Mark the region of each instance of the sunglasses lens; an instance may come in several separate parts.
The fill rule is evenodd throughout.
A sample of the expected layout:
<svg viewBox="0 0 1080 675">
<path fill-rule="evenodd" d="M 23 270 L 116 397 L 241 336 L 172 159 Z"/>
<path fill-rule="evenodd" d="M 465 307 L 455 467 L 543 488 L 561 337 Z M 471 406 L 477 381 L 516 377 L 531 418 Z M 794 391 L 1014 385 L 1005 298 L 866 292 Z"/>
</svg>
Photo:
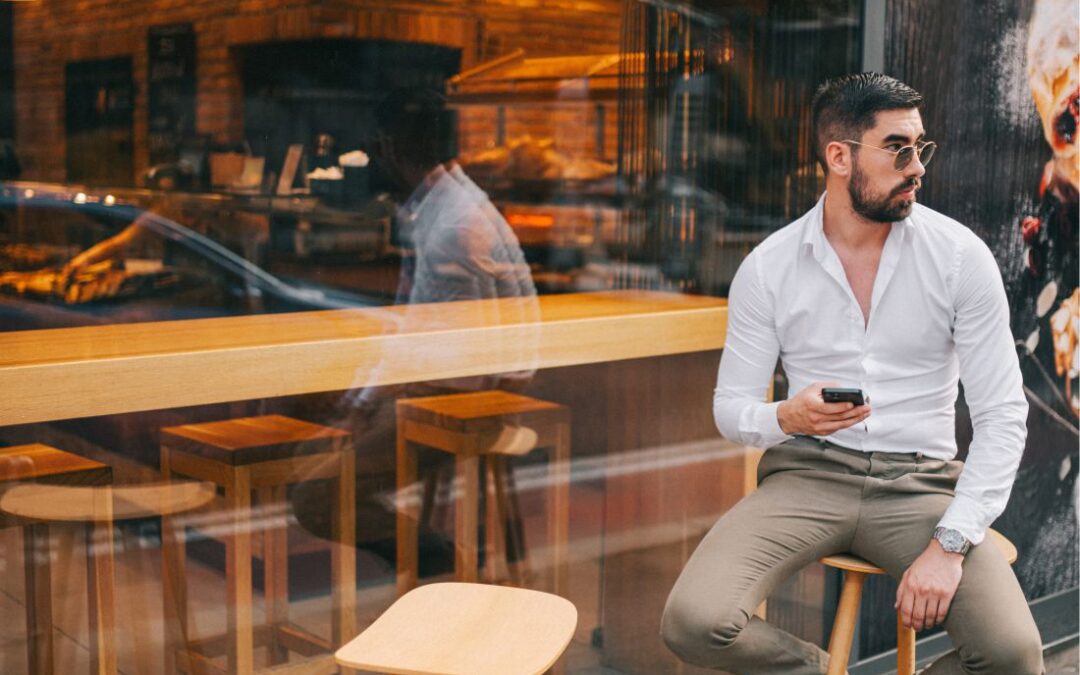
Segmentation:
<svg viewBox="0 0 1080 675">
<path fill-rule="evenodd" d="M 915 156 L 917 150 L 912 146 L 905 146 L 898 151 L 895 157 L 894 167 L 898 171 L 905 169 L 911 162 Z M 933 156 L 936 149 L 936 144 L 932 142 L 928 142 L 917 151 L 921 163 L 925 166 L 929 163 Z"/>
<path fill-rule="evenodd" d="M 898 151 L 895 157 L 894 165 L 895 169 L 899 171 L 902 170 L 908 166 L 914 156 L 914 148 L 911 146 L 905 146 Z"/>
<path fill-rule="evenodd" d="M 931 142 L 924 145 L 919 155 L 920 161 L 925 167 L 930 162 L 933 157 L 937 147 L 935 143 Z"/>
</svg>

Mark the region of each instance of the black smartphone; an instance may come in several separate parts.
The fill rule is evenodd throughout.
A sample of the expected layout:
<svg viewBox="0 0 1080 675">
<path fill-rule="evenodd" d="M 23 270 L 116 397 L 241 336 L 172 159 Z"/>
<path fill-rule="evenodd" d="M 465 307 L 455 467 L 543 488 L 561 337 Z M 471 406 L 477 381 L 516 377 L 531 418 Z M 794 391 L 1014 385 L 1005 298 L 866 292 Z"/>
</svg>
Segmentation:
<svg viewBox="0 0 1080 675">
<path fill-rule="evenodd" d="M 825 403 L 837 403 L 850 402 L 857 406 L 861 406 L 865 404 L 865 398 L 862 390 L 858 388 L 835 388 L 827 387 L 822 389 L 822 397 Z"/>
</svg>

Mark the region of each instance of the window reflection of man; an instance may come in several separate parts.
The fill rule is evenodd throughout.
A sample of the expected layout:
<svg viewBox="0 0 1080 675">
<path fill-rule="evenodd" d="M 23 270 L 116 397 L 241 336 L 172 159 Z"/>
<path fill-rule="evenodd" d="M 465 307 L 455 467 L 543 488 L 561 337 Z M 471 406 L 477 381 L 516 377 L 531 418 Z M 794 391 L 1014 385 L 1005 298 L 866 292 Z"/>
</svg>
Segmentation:
<svg viewBox="0 0 1080 675">
<path fill-rule="evenodd" d="M 399 204 L 395 220 L 395 239 L 403 254 L 395 304 L 404 307 L 396 332 L 436 331 L 464 315 L 479 317 L 484 325 L 522 325 L 510 344 L 488 344 L 492 353 L 510 351 L 518 367 L 516 371 L 394 386 L 376 386 L 388 361 L 407 359 L 416 370 L 442 370 L 464 357 L 451 345 L 436 339 L 425 341 L 422 349 L 405 354 L 388 352 L 373 370 L 356 372 L 355 388 L 341 399 L 344 422 L 353 433 L 357 451 L 358 541 L 373 547 L 389 560 L 393 554 L 394 515 L 385 500 L 394 491 L 394 400 L 399 397 L 456 393 L 494 389 L 522 390 L 534 375 L 535 333 L 527 325 L 537 323 L 539 311 L 535 287 L 516 236 L 495 206 L 446 151 L 453 121 L 439 95 L 427 90 L 403 90 L 390 94 L 376 112 L 380 133 L 370 154 Z M 297 510 L 306 527 L 322 535 L 330 531 L 326 508 L 316 508 L 309 498 L 298 496 Z M 455 309 L 431 308 L 432 302 L 475 301 Z M 426 551 L 423 527 L 421 531 L 421 563 L 436 554 Z M 447 459 L 433 455 L 432 462 Z"/>
</svg>

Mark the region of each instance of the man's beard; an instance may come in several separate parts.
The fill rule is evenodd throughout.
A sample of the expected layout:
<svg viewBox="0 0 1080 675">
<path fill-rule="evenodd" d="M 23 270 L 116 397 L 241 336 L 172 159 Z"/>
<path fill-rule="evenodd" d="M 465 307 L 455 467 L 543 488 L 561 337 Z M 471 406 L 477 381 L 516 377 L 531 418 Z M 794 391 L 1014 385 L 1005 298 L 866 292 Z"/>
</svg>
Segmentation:
<svg viewBox="0 0 1080 675">
<path fill-rule="evenodd" d="M 857 163 L 853 165 L 852 177 L 848 186 L 850 200 L 854 211 L 866 220 L 882 223 L 892 223 L 906 218 L 912 211 L 914 200 L 905 200 L 893 201 L 897 195 L 913 187 L 919 188 L 921 184 L 918 178 L 912 178 L 903 182 L 892 190 L 883 198 L 871 195 L 867 187 L 866 175 L 859 169 Z"/>
</svg>

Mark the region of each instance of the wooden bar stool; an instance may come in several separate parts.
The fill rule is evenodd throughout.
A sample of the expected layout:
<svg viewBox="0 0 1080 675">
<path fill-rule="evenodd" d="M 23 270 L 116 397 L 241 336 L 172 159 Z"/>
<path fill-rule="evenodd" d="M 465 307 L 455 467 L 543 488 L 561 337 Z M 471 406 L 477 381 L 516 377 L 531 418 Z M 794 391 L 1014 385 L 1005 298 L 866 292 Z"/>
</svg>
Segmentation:
<svg viewBox="0 0 1080 675">
<path fill-rule="evenodd" d="M 559 596 L 520 588 L 464 583 L 435 583 L 414 589 L 400 598 L 369 627 L 335 654 L 336 662 L 345 667 L 391 674 L 426 675 L 537 675 L 547 672 L 567 647 L 577 625 L 577 611 L 573 604 Z"/>
<path fill-rule="evenodd" d="M 82 486 L 35 484 L 18 485 L 6 491 L 0 499 L 0 512 L 31 523 L 85 523 L 86 538 L 88 606 L 90 621 L 90 650 L 91 672 L 97 675 L 114 675 L 117 671 L 117 655 L 115 643 L 114 568 L 113 524 L 117 521 L 172 515 L 200 507 L 214 498 L 214 487 L 208 483 L 186 482 L 127 486 Z M 40 598 L 42 608 L 49 603 L 50 598 Z M 43 557 L 47 559 L 49 552 L 46 546 Z"/>
<path fill-rule="evenodd" d="M 494 574 L 496 559 L 504 555 L 503 524 L 514 509 L 506 482 L 509 457 L 523 455 L 538 447 L 549 447 L 548 536 L 553 558 L 552 563 L 554 593 L 561 594 L 564 583 L 569 517 L 570 410 L 565 406 L 503 391 L 496 390 L 397 400 L 396 405 L 397 443 L 397 482 L 399 501 L 397 512 L 397 581 L 399 594 L 404 594 L 417 585 L 419 500 L 410 500 L 403 497 L 417 479 L 417 448 L 422 445 L 455 455 L 455 470 L 462 496 L 455 508 L 455 575 L 459 581 L 475 581 L 477 577 L 477 542 L 480 458 L 484 459 L 490 495 L 486 518 L 486 546 L 489 573 Z"/>
<path fill-rule="evenodd" d="M 25 590 L 28 662 L 30 672 L 46 675 L 51 675 L 54 671 L 49 524 L 43 521 L 27 521 L 4 515 L 0 511 L 0 526 L 21 526 L 24 549 Z M 110 466 L 42 444 L 28 444 L 0 449 L 0 491 L 21 483 L 85 485 L 103 485 L 112 482 L 112 472 Z M 91 659 L 94 673 L 115 671 L 116 655 L 110 643 L 102 641 L 112 628 L 111 603 L 105 606 L 90 597 L 90 614 Z M 92 597 L 98 587 L 88 579 L 88 592 Z M 88 573 L 93 577 L 94 561 L 88 556 Z M 92 611 L 95 606 L 103 611 Z"/>
<path fill-rule="evenodd" d="M 855 630 L 863 584 L 867 575 L 886 574 L 885 570 L 853 555 L 839 554 L 820 559 L 821 564 L 844 571 L 844 580 L 828 650 L 830 657 L 828 675 L 843 675 L 846 671 Z M 897 616 L 897 675 L 914 675 L 916 659 L 915 651 L 916 633 L 913 629 L 904 628 L 899 610 Z M 991 528 L 986 539 L 993 539 L 1011 565 L 1017 558 L 1017 549 L 1009 540 Z"/>
<path fill-rule="evenodd" d="M 165 666 L 169 673 L 179 666 L 184 672 L 253 674 L 255 644 L 268 646 L 271 664 L 286 660 L 290 651 L 335 667 L 330 652 L 355 634 L 355 456 L 349 432 L 277 415 L 271 415 L 163 428 L 161 439 L 161 470 L 166 477 L 181 475 L 212 482 L 225 490 L 223 508 L 228 524 L 225 542 L 227 634 L 196 639 L 189 632 L 186 594 L 184 585 L 186 558 L 184 542 L 170 518 L 163 522 L 163 563 L 167 605 L 176 610 L 169 615 L 178 617 L 178 650 L 171 650 Z M 286 488 L 291 484 L 316 479 L 331 479 L 334 485 L 332 502 L 335 542 L 331 549 L 332 625 L 330 642 L 288 622 L 288 565 L 287 532 L 284 526 L 269 527 L 262 523 L 266 625 L 255 628 L 252 613 L 252 492 L 257 496 L 258 504 L 269 516 L 287 509 Z M 227 669 L 222 669 L 210 659 L 227 654 Z"/>
<path fill-rule="evenodd" d="M 61 485 L 23 481 L 4 492 L 0 499 L 0 514 L 23 525 L 25 534 L 29 532 L 25 563 L 27 577 L 28 642 L 30 670 L 35 673 L 53 673 L 51 637 L 50 549 L 47 529 L 50 523 L 85 523 L 91 672 L 100 675 L 117 673 L 115 636 L 113 523 L 117 521 L 154 517 L 194 509 L 210 501 L 214 494 L 212 485 L 194 483 L 114 487 L 110 485 Z M 51 473 L 50 479 L 62 475 L 82 483 L 112 479 L 108 466 L 45 446 L 25 446 L 34 457 L 45 459 L 49 469 L 56 470 L 62 466 L 87 468 L 64 474 Z M 12 467 L 8 460 L 21 457 L 10 448 L 0 452 L 0 475 L 11 475 L 3 469 Z"/>
</svg>

